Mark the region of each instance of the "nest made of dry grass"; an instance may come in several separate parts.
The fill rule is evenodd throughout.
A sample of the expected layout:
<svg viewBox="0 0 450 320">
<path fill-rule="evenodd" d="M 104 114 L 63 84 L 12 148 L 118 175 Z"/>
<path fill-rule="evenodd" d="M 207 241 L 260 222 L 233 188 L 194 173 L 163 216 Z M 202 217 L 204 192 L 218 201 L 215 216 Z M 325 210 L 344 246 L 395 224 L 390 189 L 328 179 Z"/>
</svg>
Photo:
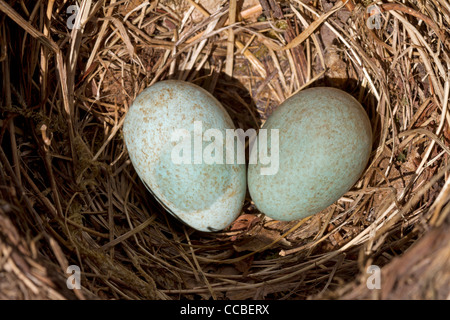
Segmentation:
<svg viewBox="0 0 450 320">
<path fill-rule="evenodd" d="M 0 298 L 99 299 L 211 299 L 418 298 L 448 298 L 450 289 L 449 202 L 450 197 L 449 46 L 450 7 L 445 0 L 389 2 L 282 1 L 174 1 L 81 1 L 76 21 L 81 27 L 70 30 L 67 23 L 74 13 L 67 10 L 72 1 L 0 0 L 1 122 L 0 142 Z M 259 212 L 247 197 L 241 217 L 226 230 L 212 234 L 193 231 L 165 213 L 140 182 L 130 162 L 122 137 L 121 127 L 130 103 L 146 86 L 168 78 L 190 81 L 206 88 L 223 103 L 239 128 L 257 128 L 284 99 L 309 86 L 334 86 L 353 94 L 364 106 L 371 120 L 375 139 L 369 165 L 358 183 L 339 201 L 326 210 L 306 220 L 289 222 L 272 221 Z M 370 291 L 366 285 L 369 265 L 381 266 L 382 289 Z M 66 285 L 68 265 L 81 267 L 81 290 L 69 290 Z M 379 28 L 368 29 L 367 19 L 376 19 L 367 8 L 375 3 L 381 12 Z"/>
</svg>

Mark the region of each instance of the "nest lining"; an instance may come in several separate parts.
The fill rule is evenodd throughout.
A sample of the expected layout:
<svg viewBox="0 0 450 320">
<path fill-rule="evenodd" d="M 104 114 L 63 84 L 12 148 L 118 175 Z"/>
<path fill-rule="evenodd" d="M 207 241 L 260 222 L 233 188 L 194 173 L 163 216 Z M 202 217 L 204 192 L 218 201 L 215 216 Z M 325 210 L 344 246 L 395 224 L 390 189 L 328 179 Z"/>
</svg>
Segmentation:
<svg viewBox="0 0 450 320">
<path fill-rule="evenodd" d="M 448 241 L 444 241 L 449 222 L 449 79 L 448 8 L 445 1 L 376 4 L 382 14 L 379 29 L 368 29 L 369 3 L 322 1 L 234 1 L 213 4 L 188 2 L 98 1 L 81 1 L 78 15 L 82 28 L 67 29 L 67 2 L 56 1 L 47 6 L 29 1 L 1 1 L 2 77 L 1 187 L 0 226 L 0 284 L 2 297 L 66 299 L 196 299 L 262 299 L 361 298 L 445 298 L 449 275 Z M 323 85 L 341 88 L 356 97 L 364 106 L 371 120 L 375 139 L 369 165 L 358 183 L 340 200 L 322 212 L 303 221 L 283 222 L 271 220 L 259 212 L 247 197 L 241 216 L 225 231 L 210 234 L 194 231 L 171 217 L 146 190 L 130 164 L 120 131 L 129 105 L 144 88 L 163 79 L 182 79 L 203 86 L 222 102 L 239 128 L 259 128 L 275 108 L 291 95 L 307 87 Z M 369 265 L 379 265 L 387 284 L 380 290 L 366 289 Z M 78 265 L 82 271 L 82 290 L 68 290 L 66 284 L 68 265 Z M 419 252 L 433 262 L 426 266 L 412 253 Z M 411 290 L 410 279 L 418 279 L 415 290 Z"/>
</svg>

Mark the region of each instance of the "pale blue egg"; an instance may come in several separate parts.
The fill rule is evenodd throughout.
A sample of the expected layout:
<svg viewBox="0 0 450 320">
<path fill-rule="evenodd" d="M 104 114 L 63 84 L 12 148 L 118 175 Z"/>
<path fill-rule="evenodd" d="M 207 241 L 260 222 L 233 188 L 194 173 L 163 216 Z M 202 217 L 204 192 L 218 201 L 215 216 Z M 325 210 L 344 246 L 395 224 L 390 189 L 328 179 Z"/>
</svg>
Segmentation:
<svg viewBox="0 0 450 320">
<path fill-rule="evenodd" d="M 215 148 L 211 148 L 212 142 L 220 142 L 220 133 L 225 141 L 226 130 L 235 129 L 233 122 L 224 108 L 209 92 L 198 86 L 184 81 L 169 80 L 159 82 L 149 87 L 139 94 L 128 111 L 123 128 L 124 138 L 132 164 L 142 181 L 161 204 L 172 214 L 191 227 L 201 231 L 217 231 L 225 228 L 233 222 L 241 211 L 246 191 L 246 171 L 245 164 L 231 163 L 227 165 L 225 143 L 209 154 L 217 161 L 213 163 L 202 158 Z M 204 135 L 208 132 L 218 133 L 212 138 Z M 175 135 L 180 131 L 186 135 L 183 141 L 183 135 Z"/>
<path fill-rule="evenodd" d="M 259 210 L 275 220 L 289 221 L 303 218 L 318 213 L 338 200 L 357 182 L 367 165 L 371 150 L 372 140 L 371 124 L 365 111 L 358 101 L 349 94 L 339 89 L 323 87 L 318 87 L 301 91 L 285 101 L 271 114 L 261 129 L 267 129 L 268 153 L 274 163 L 276 159 L 274 153 L 278 147 L 278 168 L 275 174 L 262 174 L 261 168 L 272 167 L 276 169 L 276 164 L 264 165 L 259 161 L 255 164 L 250 164 L 248 170 L 248 187 L 252 199 Z M 271 129 L 278 130 L 278 145 L 271 135 Z M 251 150 L 250 155 L 260 154 L 256 143 Z"/>
</svg>

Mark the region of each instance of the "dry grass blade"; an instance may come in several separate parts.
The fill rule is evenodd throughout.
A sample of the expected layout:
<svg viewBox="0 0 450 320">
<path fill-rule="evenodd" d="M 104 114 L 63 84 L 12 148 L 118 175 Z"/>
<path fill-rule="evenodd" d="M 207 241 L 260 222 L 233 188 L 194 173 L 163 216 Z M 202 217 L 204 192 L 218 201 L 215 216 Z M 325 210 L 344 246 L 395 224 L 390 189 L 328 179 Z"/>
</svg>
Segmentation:
<svg viewBox="0 0 450 320">
<path fill-rule="evenodd" d="M 228 38 L 227 50 L 226 67 L 225 72 L 228 76 L 232 77 L 233 70 L 234 48 L 235 38 L 234 31 L 233 29 L 229 29 Z M 232 25 L 236 22 L 237 6 L 237 1 L 235 0 L 231 0 L 230 2 L 229 15 L 228 22 L 231 26 Z"/>
<path fill-rule="evenodd" d="M 309 38 L 314 31 L 325 21 L 333 14 L 339 10 L 344 6 L 344 4 L 341 0 L 335 7 L 319 17 L 318 19 L 313 22 L 299 35 L 296 38 L 286 45 L 280 48 L 273 48 L 276 50 L 288 50 L 293 48 L 304 42 L 307 38 Z"/>
</svg>

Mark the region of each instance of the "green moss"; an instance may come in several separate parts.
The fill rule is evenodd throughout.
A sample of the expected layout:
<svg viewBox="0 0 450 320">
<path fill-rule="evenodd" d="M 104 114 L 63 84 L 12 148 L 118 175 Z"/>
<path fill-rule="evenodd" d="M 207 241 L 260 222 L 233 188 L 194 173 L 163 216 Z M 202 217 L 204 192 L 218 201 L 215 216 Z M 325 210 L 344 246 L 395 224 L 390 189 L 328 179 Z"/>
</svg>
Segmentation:
<svg viewBox="0 0 450 320">
<path fill-rule="evenodd" d="M 277 20 L 275 23 L 276 28 L 283 30 L 286 30 L 288 26 L 286 20 Z"/>
<path fill-rule="evenodd" d="M 254 56 L 259 59 L 260 59 L 268 55 L 269 53 L 267 47 L 263 45 L 260 45 L 257 50 L 253 52 Z"/>
<path fill-rule="evenodd" d="M 75 167 L 76 181 L 79 187 L 86 191 L 88 185 L 98 186 L 97 179 L 100 173 L 100 167 L 102 163 L 92 160 L 93 156 L 92 153 L 82 138 L 82 137 L 77 135 L 74 140 L 74 145 L 77 158 L 77 166 Z"/>
</svg>

